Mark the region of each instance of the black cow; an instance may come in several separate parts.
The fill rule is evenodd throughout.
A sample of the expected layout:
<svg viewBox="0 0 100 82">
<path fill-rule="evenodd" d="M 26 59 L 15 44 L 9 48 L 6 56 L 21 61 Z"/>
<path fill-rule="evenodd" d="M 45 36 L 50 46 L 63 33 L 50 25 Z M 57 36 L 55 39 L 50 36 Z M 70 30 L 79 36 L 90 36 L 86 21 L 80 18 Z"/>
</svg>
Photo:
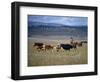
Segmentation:
<svg viewBox="0 0 100 82">
<path fill-rule="evenodd" d="M 61 47 L 65 50 L 71 50 L 69 49 L 73 48 L 75 47 L 69 44 L 60 44 Z"/>
</svg>

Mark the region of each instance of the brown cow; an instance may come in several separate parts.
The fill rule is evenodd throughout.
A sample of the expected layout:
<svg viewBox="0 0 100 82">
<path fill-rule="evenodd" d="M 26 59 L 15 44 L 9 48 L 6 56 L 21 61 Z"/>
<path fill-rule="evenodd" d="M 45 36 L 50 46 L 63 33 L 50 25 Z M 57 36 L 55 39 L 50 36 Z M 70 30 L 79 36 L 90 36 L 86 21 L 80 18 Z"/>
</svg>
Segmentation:
<svg viewBox="0 0 100 82">
<path fill-rule="evenodd" d="M 37 48 L 35 49 L 41 50 L 43 47 L 43 43 L 34 43 L 34 45 L 33 46 Z"/>
<path fill-rule="evenodd" d="M 69 43 L 74 47 L 72 48 L 75 48 L 76 50 L 78 42 L 73 42 Z"/>
<path fill-rule="evenodd" d="M 33 44 L 35 45 L 32 46 L 43 46 L 43 43 L 37 43 L 39 42 Z"/>
<path fill-rule="evenodd" d="M 44 45 L 44 50 L 48 50 L 53 49 L 53 46 L 51 45 Z"/>
<path fill-rule="evenodd" d="M 72 36 L 70 39 L 71 39 L 70 44 L 75 48 L 77 48 L 77 46 L 80 47 L 82 46 L 82 41 L 78 42 L 73 40 Z"/>
</svg>

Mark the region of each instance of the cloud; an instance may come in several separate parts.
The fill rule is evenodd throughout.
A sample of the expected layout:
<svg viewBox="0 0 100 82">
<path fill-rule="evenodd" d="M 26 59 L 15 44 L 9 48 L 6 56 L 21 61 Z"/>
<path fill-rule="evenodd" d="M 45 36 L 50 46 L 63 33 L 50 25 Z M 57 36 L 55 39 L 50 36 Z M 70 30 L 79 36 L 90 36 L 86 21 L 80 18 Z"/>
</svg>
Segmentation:
<svg viewBox="0 0 100 82">
<path fill-rule="evenodd" d="M 61 24 L 74 26 L 74 25 L 78 26 L 82 26 L 85 25 L 86 26 L 88 22 L 88 18 L 86 17 L 76 17 L 72 16 L 74 17 L 70 16 L 54 16 L 40 15 L 29 15 L 28 17 L 28 21 L 38 22 L 49 23 L 54 23 Z"/>
</svg>

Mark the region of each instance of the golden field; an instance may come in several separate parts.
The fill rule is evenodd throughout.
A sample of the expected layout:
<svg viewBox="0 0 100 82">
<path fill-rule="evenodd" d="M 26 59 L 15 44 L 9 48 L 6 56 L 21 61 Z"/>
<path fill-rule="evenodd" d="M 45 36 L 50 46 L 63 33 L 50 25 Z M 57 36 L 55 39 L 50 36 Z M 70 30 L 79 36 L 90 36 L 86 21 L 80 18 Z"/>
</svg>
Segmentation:
<svg viewBox="0 0 100 82">
<path fill-rule="evenodd" d="M 88 60 L 87 43 L 84 43 L 82 47 L 77 47 L 77 49 L 65 50 L 59 50 L 59 52 L 58 52 L 54 49 L 48 50 L 44 51 L 46 50 L 42 50 L 38 51 L 34 46 L 33 48 L 33 45 L 35 41 L 32 39 L 28 39 L 28 66 L 44 66 L 59 65 L 70 65 L 83 64 L 87 64 L 88 62 L 87 58 Z M 45 42 L 41 41 L 46 44 L 51 44 L 55 46 L 56 45 L 62 43 L 60 42 L 65 43 L 69 43 L 69 40 L 65 40 L 61 41 L 62 40 L 57 41 L 53 41 L 54 40 L 50 41 L 43 41 Z"/>
</svg>

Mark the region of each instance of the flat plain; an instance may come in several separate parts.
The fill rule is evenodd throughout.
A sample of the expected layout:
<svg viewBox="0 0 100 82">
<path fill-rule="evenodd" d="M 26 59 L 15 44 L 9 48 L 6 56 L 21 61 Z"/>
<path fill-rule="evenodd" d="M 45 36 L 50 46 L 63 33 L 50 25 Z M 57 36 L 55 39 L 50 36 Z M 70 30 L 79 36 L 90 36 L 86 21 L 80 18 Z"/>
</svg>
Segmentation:
<svg viewBox="0 0 100 82">
<path fill-rule="evenodd" d="M 88 60 L 87 43 L 85 43 L 81 46 L 83 47 L 78 47 L 75 49 L 72 48 L 71 50 L 62 50 L 62 49 L 57 52 L 55 49 L 48 50 L 44 51 L 46 50 L 42 50 L 38 51 L 34 46 L 33 48 L 33 44 L 36 42 L 32 39 L 28 39 L 28 66 L 46 66 L 61 65 L 72 65 L 83 64 L 87 64 L 88 62 L 87 58 Z M 55 46 L 56 45 L 59 43 L 60 45 L 60 42 L 52 41 L 45 42 L 47 41 L 43 42 L 46 44 L 51 44 Z M 69 40 L 65 40 L 66 42 L 67 44 Z M 64 42 L 63 40 L 62 42 Z"/>
</svg>

